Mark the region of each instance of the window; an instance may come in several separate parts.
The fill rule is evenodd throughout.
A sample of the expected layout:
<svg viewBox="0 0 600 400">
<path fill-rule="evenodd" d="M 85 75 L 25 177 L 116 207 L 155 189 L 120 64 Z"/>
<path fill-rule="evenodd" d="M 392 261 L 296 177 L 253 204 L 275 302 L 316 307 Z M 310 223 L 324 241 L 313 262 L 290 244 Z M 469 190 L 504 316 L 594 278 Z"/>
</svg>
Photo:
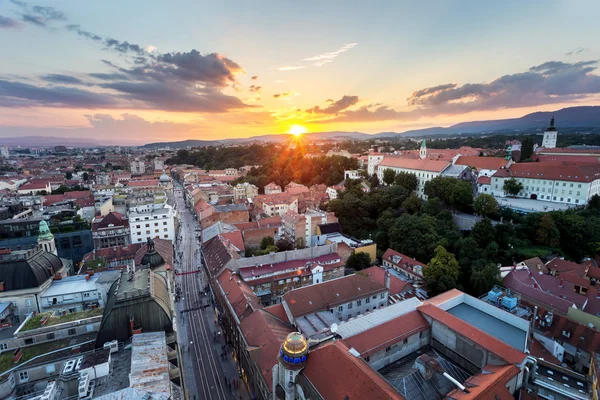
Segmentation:
<svg viewBox="0 0 600 400">
<path fill-rule="evenodd" d="M 357 307 L 361 306 L 362 302 L 362 300 L 357 300 L 356 303 Z"/>
<path fill-rule="evenodd" d="M 381 299 L 384 299 L 385 295 L 385 293 L 381 293 L 380 296 Z"/>
<path fill-rule="evenodd" d="M 365 300 L 365 303 L 368 304 L 370 303 L 370 298 L 367 297 Z"/>
<path fill-rule="evenodd" d="M 408 342 L 408 338 L 406 338 L 403 340 L 403 344 L 407 344 Z"/>
<path fill-rule="evenodd" d="M 6 343 L 0 343 L 0 350 L 4 350 L 8 349 L 8 344 Z"/>
<path fill-rule="evenodd" d="M 389 346 L 385 348 L 386 353 L 387 352 L 390 352 L 391 350 L 391 346 Z"/>
<path fill-rule="evenodd" d="M 32 307 L 32 301 L 31 299 L 27 299 L 26 302 L 26 306 L 28 307 Z"/>
<path fill-rule="evenodd" d="M 375 299 L 377 298 L 375 294 L 372 298 L 373 300 L 377 300 Z"/>
<path fill-rule="evenodd" d="M 139 224 L 135 226 L 137 227 L 135 228 L 138 228 L 139 230 L 140 226 Z"/>
<path fill-rule="evenodd" d="M 365 357 L 364 359 L 367 363 L 370 362 L 370 356 Z"/>
<path fill-rule="evenodd" d="M 145 224 L 145 227 L 149 227 L 151 225 L 149 224 Z"/>
<path fill-rule="evenodd" d="M 155 229 L 155 233 L 158 233 L 159 231 L 159 229 Z"/>
<path fill-rule="evenodd" d="M 49 333 L 45 336 L 47 336 L 47 340 L 54 340 L 55 338 L 55 334 L 53 333 Z"/>
<path fill-rule="evenodd" d="M 84 297 L 90 297 L 90 293 L 89 292 L 85 292 L 87 293 L 84 293 Z"/>
<path fill-rule="evenodd" d="M 76 334 L 76 329 L 74 328 L 70 328 L 68 331 L 68 335 L 71 336 L 77 335 Z"/>
<path fill-rule="evenodd" d="M 164 232 L 167 232 L 168 230 L 168 228 L 164 228 Z"/>
<path fill-rule="evenodd" d="M 353 305 L 352 303 L 348 303 L 347 308 L 348 309 L 352 309 Z"/>
<path fill-rule="evenodd" d="M 28 338 L 24 340 L 24 344 L 26 345 L 30 345 L 34 343 L 32 338 Z"/>
<path fill-rule="evenodd" d="M 28 371 L 20 371 L 19 374 L 19 380 L 22 382 L 27 382 L 29 377 L 28 376 Z"/>
<path fill-rule="evenodd" d="M 343 306 L 339 306 L 338 308 L 338 312 L 343 312 Z"/>
</svg>

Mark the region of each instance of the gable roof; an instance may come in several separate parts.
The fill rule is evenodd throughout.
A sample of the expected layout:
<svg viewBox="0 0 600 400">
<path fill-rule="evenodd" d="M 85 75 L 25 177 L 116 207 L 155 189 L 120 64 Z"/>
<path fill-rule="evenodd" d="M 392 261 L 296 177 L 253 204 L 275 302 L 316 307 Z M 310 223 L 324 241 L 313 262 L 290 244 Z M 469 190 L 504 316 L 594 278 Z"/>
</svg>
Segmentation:
<svg viewBox="0 0 600 400">
<path fill-rule="evenodd" d="M 217 278 L 218 283 L 230 304 L 233 311 L 239 320 L 241 322 L 256 310 L 261 308 L 259 299 L 250 288 L 247 283 L 243 281 L 240 277 L 229 269 L 225 269 Z"/>
<path fill-rule="evenodd" d="M 562 181 L 585 182 L 591 182 L 600 179 L 600 164 L 570 165 L 561 165 L 549 164 L 538 162 L 530 163 L 516 163 L 505 169 L 500 169 L 492 176 L 497 177 L 509 177 L 535 179 L 557 180 Z"/>
<path fill-rule="evenodd" d="M 321 346 L 311 351 L 308 356 L 308 360 L 302 373 L 309 381 L 323 399 L 343 399 L 347 396 L 352 399 L 387 400 L 391 399 L 401 400 L 405 398 L 397 392 L 390 383 L 385 380 L 381 375 L 370 367 L 365 361 L 350 354 L 348 348 L 340 341 L 334 341 Z"/>
<path fill-rule="evenodd" d="M 540 302 L 552 311 L 556 309 L 566 314 L 569 308 L 573 306 L 573 302 L 563 298 L 535 288 L 531 285 L 525 283 L 514 274 L 521 271 L 511 271 L 504 277 L 503 282 L 504 286 L 520 294 L 527 299 L 524 300 Z M 528 274 L 528 271 L 524 270 L 522 271 Z"/>
<path fill-rule="evenodd" d="M 369 278 L 355 274 L 339 278 L 330 280 L 320 283 L 295 289 L 288 292 L 282 297 L 294 318 L 330 308 L 355 299 L 363 298 L 372 294 L 384 292 L 388 289 Z"/>
<path fill-rule="evenodd" d="M 469 393 L 464 392 L 458 388 L 449 393 L 446 398 L 448 400 L 486 400 L 490 399 L 501 400 L 513 400 L 514 398 L 506 386 L 510 380 L 520 373 L 520 369 L 513 365 L 507 365 L 501 366 L 488 364 L 484 366 L 481 372 L 469 378 L 463 384 L 468 388 Z"/>
<path fill-rule="evenodd" d="M 426 159 L 411 159 L 396 157 L 389 157 L 387 156 L 380 162 L 379 167 L 385 167 L 402 168 L 411 170 L 422 171 L 441 172 L 445 169 L 451 164 L 447 161 L 443 161 Z"/>
<path fill-rule="evenodd" d="M 96 218 L 92 223 L 91 231 L 95 231 L 111 227 L 129 227 L 129 220 L 123 217 L 120 213 L 114 212 L 110 212 L 104 217 L 100 218 Z"/>
<path fill-rule="evenodd" d="M 502 167 L 506 167 L 509 161 L 503 158 L 499 157 L 492 157 L 470 156 L 461 156 L 456 160 L 455 165 L 464 165 L 477 168 L 479 170 L 483 169 L 496 170 Z"/>
<path fill-rule="evenodd" d="M 216 276 L 227 264 L 232 258 L 232 256 L 227 249 L 218 236 L 215 236 L 204 244 L 202 251 L 204 260 L 207 268 L 209 272 L 212 276 Z"/>
<path fill-rule="evenodd" d="M 373 266 L 362 270 L 357 273 L 368 277 L 376 282 L 382 286 L 385 286 L 385 276 L 386 270 L 379 266 Z M 390 273 L 390 290 L 389 295 L 392 296 L 403 292 L 412 289 L 412 285 L 408 282 L 402 280 Z"/>
</svg>

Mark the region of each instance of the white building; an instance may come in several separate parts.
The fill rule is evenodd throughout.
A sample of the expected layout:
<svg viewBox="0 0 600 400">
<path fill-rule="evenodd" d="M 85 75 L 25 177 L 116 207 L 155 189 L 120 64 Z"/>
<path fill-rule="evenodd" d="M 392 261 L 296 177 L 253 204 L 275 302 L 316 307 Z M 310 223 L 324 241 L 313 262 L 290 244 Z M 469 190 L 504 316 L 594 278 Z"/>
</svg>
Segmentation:
<svg viewBox="0 0 600 400">
<path fill-rule="evenodd" d="M 143 160 L 140 160 L 136 158 L 136 159 L 130 162 L 130 170 L 132 175 L 143 175 L 145 172 L 145 164 Z"/>
<path fill-rule="evenodd" d="M 557 138 L 558 133 L 557 129 L 554 125 L 555 119 L 554 121 L 554 116 L 553 116 L 550 123 L 550 126 L 546 128 L 545 133 L 544 131 L 542 146 L 544 148 L 556 148 Z"/>
<path fill-rule="evenodd" d="M 8 147 L 5 145 L 1 146 L 0 147 L 0 157 L 7 158 L 10 156 Z"/>
<path fill-rule="evenodd" d="M 346 189 L 345 188 L 344 186 L 339 186 L 335 185 L 337 186 L 331 186 L 326 189 L 326 194 L 329 196 L 329 200 L 334 200 L 338 198 L 338 191 L 341 192 L 342 192 Z"/>
<path fill-rule="evenodd" d="M 95 274 L 91 276 L 87 275 L 76 275 L 58 280 L 54 280 L 50 286 L 44 292 L 40 294 L 40 307 L 45 311 L 63 310 L 68 313 L 79 312 L 93 305 L 103 307 L 106 299 L 106 293 L 99 292 L 96 282 L 101 274 Z"/>
<path fill-rule="evenodd" d="M 384 171 L 390 169 L 398 173 L 402 172 L 415 174 L 417 177 L 417 185 L 416 194 L 421 198 L 426 199 L 427 197 L 424 192 L 425 183 L 430 180 L 438 176 L 452 164 L 450 162 L 444 161 L 426 159 L 409 159 L 397 157 L 385 157 L 379 164 L 377 170 L 379 181 L 383 182 Z"/>
<path fill-rule="evenodd" d="M 491 177 L 491 193 L 497 197 L 506 197 L 510 195 L 504 191 L 504 182 L 512 178 L 522 184 L 523 188 L 516 197 L 537 200 L 576 205 L 585 205 L 592 196 L 600 193 L 600 165 L 593 164 L 573 166 L 545 165 L 541 163 L 520 163 L 513 164 L 508 168 L 499 170 Z"/>
<path fill-rule="evenodd" d="M 159 238 L 173 241 L 175 237 L 175 212 L 171 206 L 167 204 L 151 204 L 131 208 L 129 212 L 129 218 L 131 241 L 132 244 L 139 243 L 144 243 L 150 238 Z"/>
<path fill-rule="evenodd" d="M 368 157 L 367 168 L 368 175 L 371 176 L 376 173 L 376 168 L 379 164 L 384 158 L 384 154 L 380 153 L 369 153 Z"/>
<path fill-rule="evenodd" d="M 344 175 L 345 179 L 362 179 L 362 175 L 361 175 L 360 171 L 356 170 L 346 170 L 345 172 L 344 170 Z"/>
<path fill-rule="evenodd" d="M 163 170 L 164 166 L 164 163 L 162 159 L 156 158 L 153 161 L 154 170 Z"/>
</svg>

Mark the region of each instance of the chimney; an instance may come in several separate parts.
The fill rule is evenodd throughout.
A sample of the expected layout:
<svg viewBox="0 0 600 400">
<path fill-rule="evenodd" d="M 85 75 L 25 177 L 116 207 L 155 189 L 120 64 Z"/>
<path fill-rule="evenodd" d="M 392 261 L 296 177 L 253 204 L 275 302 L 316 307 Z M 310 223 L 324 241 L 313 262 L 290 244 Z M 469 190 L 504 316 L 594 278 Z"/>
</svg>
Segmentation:
<svg viewBox="0 0 600 400">
<path fill-rule="evenodd" d="M 134 317 L 132 316 L 130 316 L 130 320 L 129 322 L 130 326 L 130 330 L 133 335 L 134 329 Z"/>
<path fill-rule="evenodd" d="M 0 282 L 0 292 L 3 292 L 5 290 L 4 286 L 4 282 Z"/>
<path fill-rule="evenodd" d="M 536 289 L 538 289 L 538 284 L 536 283 L 534 283 L 533 287 Z"/>
<path fill-rule="evenodd" d="M 561 278 L 560 280 L 559 287 L 561 287 L 562 289 L 563 285 L 563 279 Z"/>
<path fill-rule="evenodd" d="M 384 282 L 385 286 L 389 291 L 390 287 L 390 272 L 386 270 L 384 276 Z"/>
<path fill-rule="evenodd" d="M 531 279 L 533 279 L 533 275 L 530 269 L 529 271 L 529 275 Z"/>
</svg>

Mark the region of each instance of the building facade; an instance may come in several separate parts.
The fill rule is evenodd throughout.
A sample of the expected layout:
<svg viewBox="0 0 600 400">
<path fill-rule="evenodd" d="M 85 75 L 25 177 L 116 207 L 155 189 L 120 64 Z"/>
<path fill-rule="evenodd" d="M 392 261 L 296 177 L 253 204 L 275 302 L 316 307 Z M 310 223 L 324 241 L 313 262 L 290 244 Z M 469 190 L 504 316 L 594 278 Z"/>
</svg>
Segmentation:
<svg viewBox="0 0 600 400">
<path fill-rule="evenodd" d="M 426 159 L 410 159 L 395 157 L 385 157 L 380 163 L 378 167 L 378 177 L 381 183 L 383 180 L 384 171 L 390 169 L 397 173 L 401 172 L 414 174 L 417 178 L 417 187 L 415 192 L 419 198 L 428 199 L 424 192 L 425 183 L 442 174 L 451 164 L 450 162 Z"/>
<path fill-rule="evenodd" d="M 173 241 L 175 238 L 175 212 L 171 206 L 167 204 L 162 204 L 133 207 L 130 211 L 129 218 L 131 237 L 130 243 L 143 243 L 151 239 L 156 237 Z"/>
</svg>

